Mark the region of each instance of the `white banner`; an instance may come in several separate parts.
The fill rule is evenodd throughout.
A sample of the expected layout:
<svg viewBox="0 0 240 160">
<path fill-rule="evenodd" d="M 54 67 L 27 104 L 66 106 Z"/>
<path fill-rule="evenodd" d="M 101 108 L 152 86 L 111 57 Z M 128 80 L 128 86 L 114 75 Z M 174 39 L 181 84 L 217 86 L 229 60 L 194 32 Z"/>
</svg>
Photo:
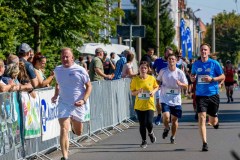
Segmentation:
<svg viewBox="0 0 240 160">
<path fill-rule="evenodd" d="M 41 107 L 41 111 L 42 121 L 41 119 L 42 125 L 42 141 L 45 141 L 56 137 L 60 135 L 60 126 L 58 121 L 57 104 L 53 104 L 51 101 L 52 96 L 53 98 L 54 93 L 54 89 L 50 89 L 52 90 L 48 90 L 38 91 L 39 95 Z"/>
<path fill-rule="evenodd" d="M 24 133 L 24 137 L 25 139 L 39 137 L 41 136 L 41 132 L 40 117 L 40 103 L 38 94 L 37 93 L 35 98 L 34 98 L 30 96 L 31 95 L 26 92 L 21 92 L 21 99 L 23 115 Z"/>
</svg>

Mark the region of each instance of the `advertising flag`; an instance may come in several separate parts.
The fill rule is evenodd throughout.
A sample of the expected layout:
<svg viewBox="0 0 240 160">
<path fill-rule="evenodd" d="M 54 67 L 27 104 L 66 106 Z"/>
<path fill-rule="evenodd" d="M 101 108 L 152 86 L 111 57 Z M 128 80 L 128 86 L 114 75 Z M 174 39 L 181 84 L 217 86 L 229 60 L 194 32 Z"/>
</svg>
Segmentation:
<svg viewBox="0 0 240 160">
<path fill-rule="evenodd" d="M 185 32 L 186 38 L 187 47 L 188 59 L 192 59 L 192 45 L 191 32 L 189 27 L 187 27 Z"/>
</svg>

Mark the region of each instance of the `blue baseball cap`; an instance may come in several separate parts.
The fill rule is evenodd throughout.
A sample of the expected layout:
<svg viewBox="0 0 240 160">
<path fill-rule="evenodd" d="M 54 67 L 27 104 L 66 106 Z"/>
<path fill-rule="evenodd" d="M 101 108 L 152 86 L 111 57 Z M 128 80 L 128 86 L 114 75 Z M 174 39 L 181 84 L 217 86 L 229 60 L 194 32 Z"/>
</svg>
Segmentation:
<svg viewBox="0 0 240 160">
<path fill-rule="evenodd" d="M 18 52 L 21 53 L 26 53 L 32 50 L 32 48 L 26 43 L 22 43 L 19 48 Z"/>
</svg>

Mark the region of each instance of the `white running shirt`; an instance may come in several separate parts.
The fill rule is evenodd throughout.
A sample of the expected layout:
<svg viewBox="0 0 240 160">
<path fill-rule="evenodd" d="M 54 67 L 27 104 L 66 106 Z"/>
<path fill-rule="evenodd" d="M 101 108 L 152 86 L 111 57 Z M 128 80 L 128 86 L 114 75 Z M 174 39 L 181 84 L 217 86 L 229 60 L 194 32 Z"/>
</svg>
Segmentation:
<svg viewBox="0 0 240 160">
<path fill-rule="evenodd" d="M 176 69 L 175 71 L 170 71 L 168 67 L 166 67 L 161 70 L 157 78 L 158 82 L 159 80 L 161 84 L 161 88 L 160 99 L 161 103 L 165 103 L 170 106 L 182 105 L 181 104 L 181 87 L 178 86 L 176 80 L 178 80 L 183 83 L 186 84 L 188 84 L 188 82 L 185 75 L 183 71 L 177 68 Z"/>
<path fill-rule="evenodd" d="M 59 87 L 59 101 L 69 105 L 73 105 L 75 102 L 80 100 L 83 99 L 85 92 L 85 83 L 89 82 L 90 80 L 88 74 L 84 68 L 74 63 L 75 64 L 68 68 L 65 68 L 61 65 L 56 67 L 54 71 L 56 79 L 58 83 Z"/>
</svg>

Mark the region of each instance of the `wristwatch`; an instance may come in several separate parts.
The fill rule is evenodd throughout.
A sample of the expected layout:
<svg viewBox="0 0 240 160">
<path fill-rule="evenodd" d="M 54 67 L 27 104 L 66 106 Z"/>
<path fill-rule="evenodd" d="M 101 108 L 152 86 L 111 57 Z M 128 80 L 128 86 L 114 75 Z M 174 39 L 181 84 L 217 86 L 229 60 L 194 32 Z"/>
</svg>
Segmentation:
<svg viewBox="0 0 240 160">
<path fill-rule="evenodd" d="M 83 98 L 82 100 L 84 101 L 84 104 L 86 104 L 86 102 Z"/>
<path fill-rule="evenodd" d="M 214 82 L 214 78 L 212 76 L 211 82 Z"/>
</svg>

